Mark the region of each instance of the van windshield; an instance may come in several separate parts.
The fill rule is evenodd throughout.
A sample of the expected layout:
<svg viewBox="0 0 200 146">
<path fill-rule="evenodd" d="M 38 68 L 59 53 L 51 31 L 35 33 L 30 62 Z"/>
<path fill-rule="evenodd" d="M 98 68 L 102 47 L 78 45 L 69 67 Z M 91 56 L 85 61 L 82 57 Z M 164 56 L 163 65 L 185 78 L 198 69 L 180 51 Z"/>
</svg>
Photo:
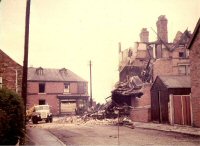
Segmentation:
<svg viewBox="0 0 200 146">
<path fill-rule="evenodd" d="M 49 110 L 49 106 L 36 106 L 35 109 L 36 111 L 41 110 Z"/>
</svg>

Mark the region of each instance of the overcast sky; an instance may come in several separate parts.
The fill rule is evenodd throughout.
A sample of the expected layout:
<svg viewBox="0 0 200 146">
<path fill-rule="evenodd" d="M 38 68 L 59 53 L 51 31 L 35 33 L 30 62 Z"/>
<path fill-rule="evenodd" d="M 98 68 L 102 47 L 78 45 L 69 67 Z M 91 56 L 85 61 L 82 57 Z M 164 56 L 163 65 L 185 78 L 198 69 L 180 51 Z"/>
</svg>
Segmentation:
<svg viewBox="0 0 200 146">
<path fill-rule="evenodd" d="M 92 60 L 93 98 L 98 102 L 105 102 L 105 98 L 109 96 L 113 86 L 118 80 L 118 42 L 122 42 L 122 50 L 135 45 L 134 42 L 139 41 L 139 33 L 144 26 L 150 31 L 150 40 L 154 41 L 156 37 L 155 33 L 151 29 L 151 27 L 156 30 L 156 21 L 160 15 L 166 15 L 168 22 L 168 27 L 169 41 L 173 41 L 174 36 L 178 30 L 183 31 L 188 28 L 192 33 L 200 15 L 200 0 L 31 0 L 30 30 L 29 57 L 29 66 L 49 68 L 67 68 L 76 73 L 89 82 L 89 60 Z M 24 38 L 25 10 L 26 0 L 3 0 L 0 4 L 0 48 L 12 58 L 22 65 L 23 60 Z"/>
</svg>

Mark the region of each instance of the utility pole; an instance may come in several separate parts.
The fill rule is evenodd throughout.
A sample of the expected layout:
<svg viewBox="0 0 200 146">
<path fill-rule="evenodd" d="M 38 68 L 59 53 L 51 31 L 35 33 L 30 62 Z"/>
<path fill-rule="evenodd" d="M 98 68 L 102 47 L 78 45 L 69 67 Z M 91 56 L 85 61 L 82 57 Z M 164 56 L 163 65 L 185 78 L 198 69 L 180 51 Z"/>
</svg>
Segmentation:
<svg viewBox="0 0 200 146">
<path fill-rule="evenodd" d="M 30 12 L 30 6 L 31 0 L 27 0 L 26 7 L 25 25 L 25 35 L 24 50 L 24 55 L 23 68 L 23 72 L 22 87 L 22 97 L 24 101 L 25 108 L 26 110 L 27 94 L 27 74 L 28 70 L 27 72 L 28 68 L 28 55 L 29 39 L 29 28 Z"/>
<path fill-rule="evenodd" d="M 90 107 L 92 107 L 93 100 L 92 99 L 92 72 L 91 65 L 92 67 L 91 59 L 89 64 L 90 66 Z"/>
</svg>

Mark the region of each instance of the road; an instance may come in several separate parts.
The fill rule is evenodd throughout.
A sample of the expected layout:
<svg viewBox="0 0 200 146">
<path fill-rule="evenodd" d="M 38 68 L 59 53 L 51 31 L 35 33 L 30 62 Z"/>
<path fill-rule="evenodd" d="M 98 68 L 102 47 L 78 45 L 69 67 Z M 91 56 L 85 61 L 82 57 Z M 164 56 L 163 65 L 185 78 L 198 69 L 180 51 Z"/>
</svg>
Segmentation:
<svg viewBox="0 0 200 146">
<path fill-rule="evenodd" d="M 119 140 L 118 137 L 118 126 L 110 125 L 97 125 L 93 124 L 89 125 L 63 124 L 65 125 L 61 124 L 51 123 L 54 124 L 50 126 L 47 124 L 38 124 L 39 127 L 45 128 L 57 137 L 63 142 L 67 145 L 122 145 L 191 145 L 200 145 L 200 138 L 187 135 L 184 135 L 176 133 L 166 132 L 154 130 L 150 130 L 138 128 L 132 129 L 128 127 L 120 126 L 119 129 Z"/>
</svg>

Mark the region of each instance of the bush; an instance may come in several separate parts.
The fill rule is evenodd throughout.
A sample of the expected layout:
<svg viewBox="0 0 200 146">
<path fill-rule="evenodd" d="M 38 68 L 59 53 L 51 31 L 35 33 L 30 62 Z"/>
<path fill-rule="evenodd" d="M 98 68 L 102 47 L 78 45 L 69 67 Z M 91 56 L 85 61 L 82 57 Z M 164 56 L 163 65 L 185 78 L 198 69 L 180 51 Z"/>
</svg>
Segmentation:
<svg viewBox="0 0 200 146">
<path fill-rule="evenodd" d="M 24 106 L 23 101 L 21 97 L 15 93 L 7 89 L 0 89 L 0 145 L 14 145 L 16 144 L 19 137 L 23 137 L 23 132 L 25 127 L 24 114 Z"/>
</svg>

